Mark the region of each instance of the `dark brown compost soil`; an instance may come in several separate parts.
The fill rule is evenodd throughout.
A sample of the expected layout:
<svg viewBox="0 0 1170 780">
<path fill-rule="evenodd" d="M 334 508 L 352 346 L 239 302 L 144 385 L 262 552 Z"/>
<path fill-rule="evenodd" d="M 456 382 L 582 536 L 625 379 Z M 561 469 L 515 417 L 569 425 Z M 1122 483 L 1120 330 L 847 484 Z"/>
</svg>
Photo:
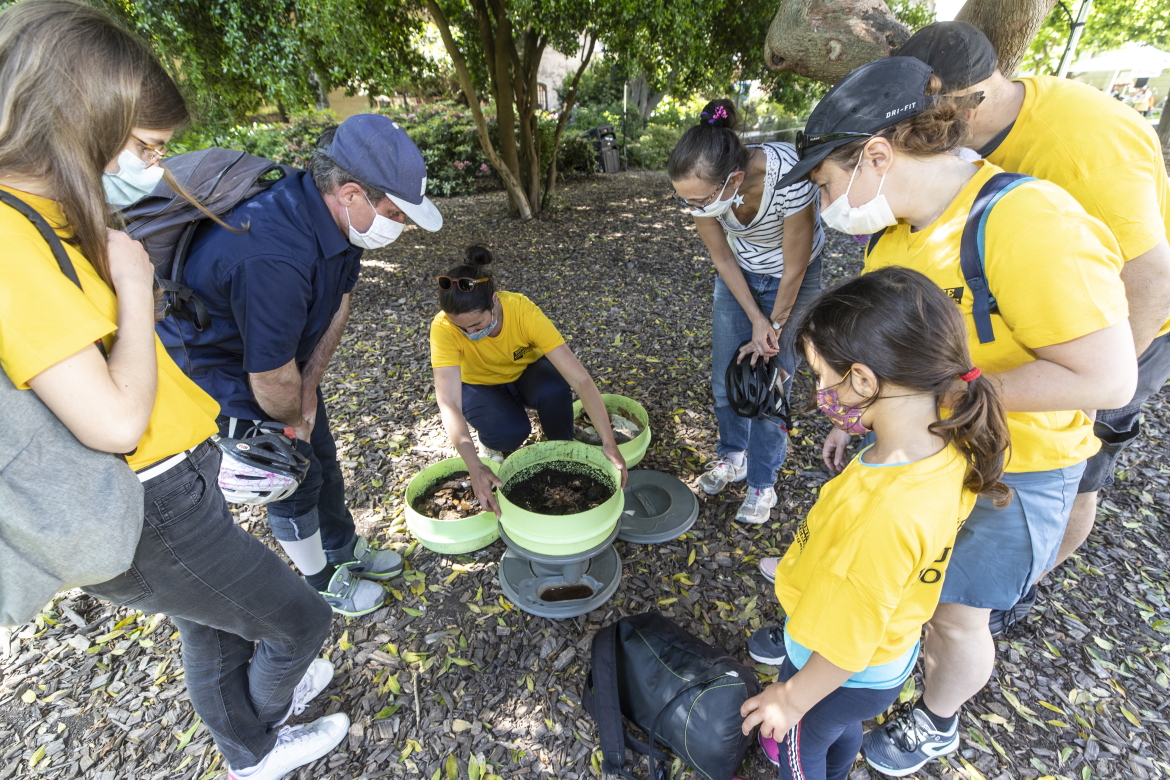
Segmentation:
<svg viewBox="0 0 1170 780">
<path fill-rule="evenodd" d="M 458 520 L 478 514 L 483 511 L 471 485 L 468 471 L 457 471 L 434 483 L 417 496 L 412 503 L 412 508 L 423 515 L 443 521 Z"/>
<path fill-rule="evenodd" d="M 505 487 L 505 495 L 513 503 L 521 508 L 534 513 L 559 516 L 580 513 L 596 508 L 610 498 L 614 492 L 613 486 L 603 479 L 593 475 L 579 463 L 568 461 L 549 461 L 541 468 L 530 475 L 518 480 L 511 480 Z"/>
</svg>

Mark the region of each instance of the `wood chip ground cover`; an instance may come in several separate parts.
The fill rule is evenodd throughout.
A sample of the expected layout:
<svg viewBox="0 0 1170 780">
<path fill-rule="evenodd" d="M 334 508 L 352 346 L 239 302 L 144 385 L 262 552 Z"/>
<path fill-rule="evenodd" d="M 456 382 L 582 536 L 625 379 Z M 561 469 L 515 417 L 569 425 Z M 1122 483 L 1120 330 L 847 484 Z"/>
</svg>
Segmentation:
<svg viewBox="0 0 1170 780">
<path fill-rule="evenodd" d="M 353 319 L 324 384 L 359 530 L 405 554 L 409 569 L 389 584 L 391 603 L 370 617 L 338 619 L 324 651 L 338 670 L 333 682 L 298 721 L 345 709 L 354 725 L 340 748 L 290 778 L 420 778 L 427 780 L 597 777 L 597 732 L 579 702 L 593 632 L 621 616 L 656 609 L 713 643 L 746 659 L 744 642 L 753 629 L 778 620 L 774 596 L 754 567 L 759 558 L 781 553 L 825 478 L 817 454 L 828 424 L 811 413 L 798 416 L 771 524 L 748 527 L 731 522 L 744 488 L 701 499 L 701 518 L 685 538 L 651 547 L 618 544 L 625 565 L 621 589 L 606 607 L 575 620 L 553 621 L 520 613 L 502 596 L 495 573 L 503 543 L 471 555 L 441 556 L 418 545 L 406 531 L 401 500 L 408 480 L 422 468 L 453 454 L 439 424 L 428 360 L 427 331 L 436 308 L 432 277 L 458 260 L 465 244 L 484 240 L 496 250 L 502 287 L 529 295 L 558 324 L 603 391 L 631 395 L 646 407 L 655 436 L 642 467 L 670 472 L 691 483 L 714 454 L 716 436 L 709 379 L 710 313 L 714 271 L 690 223 L 670 202 L 666 178 L 656 174 L 620 174 L 575 184 L 561 193 L 554 217 L 526 226 L 508 219 L 500 193 L 441 201 L 446 226 L 435 235 L 410 227 L 389 250 L 369 253 L 355 297 Z M 1170 776 L 1170 610 L 1166 551 L 1170 497 L 1170 395 L 1163 392 L 1147 405 L 1144 437 L 1123 456 L 1119 481 L 1102 492 L 1100 521 L 1088 544 L 1043 587 L 1039 609 L 1025 628 L 1000 643 L 993 682 L 963 711 L 961 752 L 928 766 L 918 776 L 957 778 L 1149 778 Z M 0 634 L 0 778 L 207 780 L 223 774 L 223 763 L 187 700 L 175 630 L 170 621 L 112 607 L 74 592 L 56 601 L 28 628 Z M 858 272 L 860 246 L 834 233 L 825 253 L 827 281 Z M 244 511 L 239 524 L 274 547 L 262 510 Z M 754 749 L 739 776 L 751 780 L 775 777 L 775 771 Z M 859 763 L 852 778 L 870 777 Z"/>
</svg>

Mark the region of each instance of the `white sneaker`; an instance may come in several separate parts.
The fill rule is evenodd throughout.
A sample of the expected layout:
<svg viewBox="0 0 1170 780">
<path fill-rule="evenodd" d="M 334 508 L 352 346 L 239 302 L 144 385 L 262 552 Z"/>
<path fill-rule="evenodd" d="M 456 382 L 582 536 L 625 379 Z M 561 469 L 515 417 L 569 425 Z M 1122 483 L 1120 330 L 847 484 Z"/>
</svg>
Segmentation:
<svg viewBox="0 0 1170 780">
<path fill-rule="evenodd" d="M 293 770 L 317 760 L 335 748 L 348 734 L 350 719 L 343 713 L 337 713 L 319 719 L 307 725 L 284 726 L 279 732 L 276 744 L 260 763 L 248 769 L 228 769 L 228 780 L 278 780 Z"/>
<path fill-rule="evenodd" d="M 505 458 L 504 454 L 501 451 L 495 450 L 481 443 L 478 446 L 478 453 L 480 457 L 492 460 L 498 463 L 502 464 Z"/>
<path fill-rule="evenodd" d="M 294 691 L 293 697 L 288 710 L 283 718 L 276 724 L 277 728 L 284 725 L 290 717 L 302 714 L 309 703 L 326 688 L 334 675 L 334 667 L 330 661 L 319 658 L 312 662 Z"/>
<path fill-rule="evenodd" d="M 735 519 L 738 522 L 754 524 L 761 524 L 768 521 L 770 517 L 770 511 L 778 502 L 777 496 L 772 486 L 764 489 L 749 488 L 745 499 L 737 512 Z"/>
<path fill-rule="evenodd" d="M 707 494 L 712 495 L 720 493 L 728 483 L 742 481 L 746 476 L 747 468 L 746 455 L 742 466 L 736 467 L 729 458 L 723 457 L 705 465 L 707 470 L 699 479 L 699 485 Z"/>
</svg>

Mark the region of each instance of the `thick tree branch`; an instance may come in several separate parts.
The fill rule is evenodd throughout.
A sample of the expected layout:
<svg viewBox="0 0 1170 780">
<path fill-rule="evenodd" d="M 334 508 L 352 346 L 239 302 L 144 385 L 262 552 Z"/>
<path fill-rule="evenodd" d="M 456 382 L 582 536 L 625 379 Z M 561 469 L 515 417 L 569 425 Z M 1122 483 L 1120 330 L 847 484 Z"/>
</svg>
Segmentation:
<svg viewBox="0 0 1170 780">
<path fill-rule="evenodd" d="M 557 173 L 557 155 L 564 130 L 574 105 L 580 81 L 590 62 L 596 43 L 596 35 L 590 33 L 585 55 L 573 78 L 561 108 L 553 140 L 551 158 L 546 181 L 545 189 L 541 204 L 543 210 L 548 207 L 555 184 Z"/>
<path fill-rule="evenodd" d="M 483 114 L 465 58 L 455 42 L 447 19 L 440 9 L 436 0 L 426 0 L 426 6 L 431 17 L 439 31 L 456 72 L 458 80 L 467 100 L 475 122 L 481 146 L 491 165 L 500 175 L 506 189 L 518 208 L 520 218 L 525 221 L 533 219 L 532 210 L 516 175 L 506 164 L 491 142 L 486 119 Z"/>
</svg>

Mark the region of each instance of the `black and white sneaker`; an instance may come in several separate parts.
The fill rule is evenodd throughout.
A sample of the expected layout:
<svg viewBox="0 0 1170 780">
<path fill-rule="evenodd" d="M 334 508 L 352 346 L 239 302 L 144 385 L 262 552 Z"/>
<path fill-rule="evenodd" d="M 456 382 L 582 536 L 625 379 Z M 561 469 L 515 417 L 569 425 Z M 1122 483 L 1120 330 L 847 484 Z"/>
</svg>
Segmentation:
<svg viewBox="0 0 1170 780">
<path fill-rule="evenodd" d="M 879 772 L 888 776 L 901 777 L 912 774 L 935 758 L 951 753 L 958 748 L 959 740 L 957 728 L 959 718 L 955 717 L 948 732 L 937 731 L 927 713 L 915 707 L 908 709 L 893 719 L 864 735 L 862 751 L 868 764 Z"/>
<path fill-rule="evenodd" d="M 774 666 L 782 665 L 786 657 L 786 650 L 783 637 L 783 628 L 779 626 L 765 626 L 754 632 L 747 642 L 747 648 L 750 656 L 757 662 Z"/>
</svg>

